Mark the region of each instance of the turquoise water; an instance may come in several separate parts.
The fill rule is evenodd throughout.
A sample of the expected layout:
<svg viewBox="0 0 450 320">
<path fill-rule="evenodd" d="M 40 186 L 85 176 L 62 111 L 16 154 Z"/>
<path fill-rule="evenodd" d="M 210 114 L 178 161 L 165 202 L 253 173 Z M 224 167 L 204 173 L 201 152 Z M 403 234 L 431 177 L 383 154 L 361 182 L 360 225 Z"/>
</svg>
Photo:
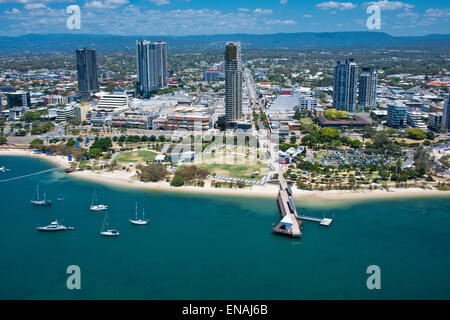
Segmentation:
<svg viewBox="0 0 450 320">
<path fill-rule="evenodd" d="M 450 197 L 440 197 L 367 201 L 355 203 L 324 203 L 314 206 L 297 203 L 298 208 L 307 215 L 318 216 L 334 214 L 335 220 L 330 228 L 322 227 L 313 222 L 304 222 L 302 239 L 295 240 L 273 235 L 270 228 L 280 219 L 275 199 L 175 194 L 108 187 L 71 178 L 57 171 L 0 184 L 1 205 L 0 222 L 0 299 L 415 299 L 450 298 L 450 258 L 448 246 L 450 242 Z M 1 179 L 53 168 L 51 163 L 30 158 L 1 156 L 0 163 L 12 171 L 0 175 Z M 99 234 L 104 214 L 90 212 L 89 207 L 95 187 L 99 198 L 110 206 L 110 222 L 122 234 L 117 238 L 103 238 Z M 46 225 L 56 217 L 77 230 L 58 233 L 40 233 L 34 230 L 37 225 Z M 368 290 L 366 286 L 366 267 L 374 264 L 381 267 L 381 290 Z M 68 290 L 66 286 L 66 267 L 77 264 L 81 269 L 81 290 Z M 151 220 L 148 226 L 134 226 L 127 221 L 134 213 L 135 200 L 145 208 Z M 29 203 L 35 192 L 37 183 L 55 204 L 49 208 L 32 207 Z"/>
</svg>

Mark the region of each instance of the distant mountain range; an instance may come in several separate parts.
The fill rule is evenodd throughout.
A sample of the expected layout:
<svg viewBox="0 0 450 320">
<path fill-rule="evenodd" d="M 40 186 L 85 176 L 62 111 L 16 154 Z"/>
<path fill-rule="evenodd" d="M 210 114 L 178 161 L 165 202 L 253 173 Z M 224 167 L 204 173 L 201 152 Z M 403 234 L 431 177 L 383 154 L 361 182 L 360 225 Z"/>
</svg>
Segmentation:
<svg viewBox="0 0 450 320">
<path fill-rule="evenodd" d="M 100 51 L 110 51 L 134 49 L 136 40 L 140 39 L 157 40 L 164 40 L 168 42 L 170 49 L 181 50 L 199 50 L 222 49 L 226 41 L 242 41 L 242 48 L 279 49 L 340 48 L 358 47 L 363 48 L 395 48 L 418 49 L 450 49 L 450 34 L 438 34 L 422 36 L 394 36 L 381 32 L 332 32 L 330 33 L 284 33 L 259 35 L 255 34 L 236 34 L 185 36 L 127 36 L 80 34 L 48 34 L 44 35 L 30 34 L 14 37 L 0 36 L 0 52 L 16 52 L 71 51 L 83 47 L 93 47 Z"/>
</svg>

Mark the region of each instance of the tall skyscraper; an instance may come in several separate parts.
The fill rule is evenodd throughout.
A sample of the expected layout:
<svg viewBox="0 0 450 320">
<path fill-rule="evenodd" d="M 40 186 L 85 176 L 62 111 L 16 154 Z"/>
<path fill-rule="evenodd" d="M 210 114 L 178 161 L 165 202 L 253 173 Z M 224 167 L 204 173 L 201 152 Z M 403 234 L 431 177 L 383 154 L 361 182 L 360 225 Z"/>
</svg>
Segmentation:
<svg viewBox="0 0 450 320">
<path fill-rule="evenodd" d="M 164 88 L 168 86 L 167 73 L 167 43 L 162 41 L 153 42 L 142 40 L 137 42 L 137 67 L 138 71 L 137 86 L 137 93 L 145 97 L 149 96 L 153 93 L 157 92 L 160 88 Z"/>
<path fill-rule="evenodd" d="M 241 119 L 242 115 L 242 74 L 241 51 L 241 46 L 240 42 L 229 42 L 226 44 L 225 57 L 225 119 L 227 124 L 235 123 Z"/>
<path fill-rule="evenodd" d="M 376 107 L 376 100 L 377 78 L 377 73 L 376 69 L 370 68 L 363 68 L 361 73 L 359 77 L 359 93 L 358 102 L 359 108 L 364 109 L 370 108 L 371 109 Z"/>
<path fill-rule="evenodd" d="M 84 48 L 82 49 L 77 49 L 76 52 L 77 72 L 78 82 L 78 91 L 83 94 L 87 94 L 93 92 L 98 92 L 99 85 L 98 84 L 97 66 L 95 49 L 89 48 Z"/>
<path fill-rule="evenodd" d="M 352 112 L 355 108 L 356 104 L 357 92 L 357 83 L 358 67 L 353 59 L 339 60 L 335 68 L 334 77 L 333 102 L 333 107 L 339 110 L 343 110 Z"/>
<path fill-rule="evenodd" d="M 450 94 L 449 96 L 445 102 L 444 104 L 443 121 L 442 119 L 443 123 L 444 130 L 447 134 L 448 131 L 450 131 Z"/>
</svg>

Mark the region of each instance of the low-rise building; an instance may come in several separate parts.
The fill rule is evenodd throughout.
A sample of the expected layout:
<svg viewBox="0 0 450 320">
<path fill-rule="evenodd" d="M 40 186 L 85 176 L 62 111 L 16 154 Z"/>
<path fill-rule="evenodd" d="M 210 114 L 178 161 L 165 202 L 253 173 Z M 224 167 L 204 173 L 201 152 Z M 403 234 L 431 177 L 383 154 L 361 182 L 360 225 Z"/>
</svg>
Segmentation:
<svg viewBox="0 0 450 320">
<path fill-rule="evenodd" d="M 299 104 L 300 109 L 304 109 L 312 111 L 315 108 L 317 108 L 317 99 L 312 97 L 302 96 L 300 99 L 300 106 Z"/>
<path fill-rule="evenodd" d="M 387 125 L 391 127 L 398 128 L 403 127 L 406 125 L 407 121 L 407 113 L 406 106 L 402 103 L 401 103 L 397 101 L 393 103 L 388 105 L 388 114 Z"/>
<path fill-rule="evenodd" d="M 411 112 L 407 112 L 407 121 L 408 125 L 414 128 L 417 128 L 425 130 L 427 129 L 427 125 L 425 123 L 422 119 L 422 114 L 419 112 L 413 111 L 409 111 Z"/>
<path fill-rule="evenodd" d="M 435 113 L 429 113 L 429 115 L 428 120 L 430 125 L 430 129 L 437 132 L 438 131 L 440 131 L 442 124 L 443 117 L 443 113 L 441 112 L 437 112 Z"/>
</svg>

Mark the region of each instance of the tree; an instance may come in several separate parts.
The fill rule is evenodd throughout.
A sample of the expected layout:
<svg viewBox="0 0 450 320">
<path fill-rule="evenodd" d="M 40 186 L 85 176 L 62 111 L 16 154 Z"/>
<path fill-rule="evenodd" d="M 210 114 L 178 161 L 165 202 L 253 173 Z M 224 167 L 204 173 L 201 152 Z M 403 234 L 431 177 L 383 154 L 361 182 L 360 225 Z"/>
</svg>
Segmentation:
<svg viewBox="0 0 450 320">
<path fill-rule="evenodd" d="M 324 115 L 328 120 L 345 119 L 349 118 L 348 117 L 348 112 L 346 111 L 341 111 L 334 109 L 327 109 L 326 111 L 325 109 Z"/>
<path fill-rule="evenodd" d="M 0 145 L 6 144 L 7 143 L 7 139 L 4 134 L 0 134 Z"/>
<path fill-rule="evenodd" d="M 165 167 L 165 166 L 160 163 L 152 163 L 147 166 L 142 168 L 141 171 L 140 176 L 140 180 L 144 182 L 156 182 L 160 181 L 166 177 L 168 173 L 168 172 Z"/>
<path fill-rule="evenodd" d="M 184 185 L 184 178 L 178 175 L 175 175 L 171 181 L 170 185 L 176 187 L 180 187 Z"/>
<path fill-rule="evenodd" d="M 30 111 L 28 111 L 24 114 L 23 119 L 23 120 L 27 122 L 31 122 L 40 118 L 40 114 L 36 112 Z"/>
<path fill-rule="evenodd" d="M 196 166 L 192 165 L 193 166 L 183 166 L 178 168 L 175 174 L 175 175 L 183 177 L 184 181 L 188 183 L 192 181 L 193 180 L 200 179 L 204 179 L 209 173 L 207 170 L 200 168 Z"/>
<path fill-rule="evenodd" d="M 44 141 L 40 139 L 35 139 L 33 140 L 32 140 L 30 144 L 30 148 L 37 149 L 43 148 L 42 147 L 44 143 Z"/>
<path fill-rule="evenodd" d="M 430 140 L 434 140 L 435 138 L 435 134 L 431 131 L 427 131 L 426 134 L 426 138 Z"/>
<path fill-rule="evenodd" d="M 373 139 L 373 144 L 375 148 L 382 148 L 389 143 L 389 139 L 386 133 L 384 132 L 380 132 L 376 133 Z"/>
<path fill-rule="evenodd" d="M 416 170 L 419 174 L 421 176 L 423 176 L 429 169 L 431 165 L 431 161 L 430 161 L 428 153 L 421 147 L 417 149 L 417 150 L 414 154 L 414 162 Z"/>
<path fill-rule="evenodd" d="M 67 146 L 72 147 L 70 146 L 74 146 L 76 145 L 76 141 L 75 140 L 71 138 L 71 139 L 68 140 L 66 144 Z"/>
<path fill-rule="evenodd" d="M 296 136 L 294 135 L 290 137 L 290 142 L 291 144 L 295 144 L 297 140 Z"/>
<path fill-rule="evenodd" d="M 112 146 L 112 142 L 111 138 L 107 137 L 103 138 L 101 138 L 97 140 L 92 144 L 91 149 L 99 148 L 100 149 L 104 152 L 108 151 Z"/>
<path fill-rule="evenodd" d="M 91 147 L 89 151 L 87 153 L 88 158 L 95 158 L 95 159 L 99 158 L 102 154 L 102 149 L 98 148 L 93 148 Z"/>
<path fill-rule="evenodd" d="M 353 139 L 355 140 L 350 140 L 350 146 L 355 149 L 356 149 L 360 148 L 362 143 L 361 142 L 359 139 Z"/>
<path fill-rule="evenodd" d="M 407 136 L 411 139 L 417 140 L 421 140 L 425 139 L 426 135 L 425 131 L 422 130 L 418 128 L 413 128 L 407 131 Z"/>
</svg>

